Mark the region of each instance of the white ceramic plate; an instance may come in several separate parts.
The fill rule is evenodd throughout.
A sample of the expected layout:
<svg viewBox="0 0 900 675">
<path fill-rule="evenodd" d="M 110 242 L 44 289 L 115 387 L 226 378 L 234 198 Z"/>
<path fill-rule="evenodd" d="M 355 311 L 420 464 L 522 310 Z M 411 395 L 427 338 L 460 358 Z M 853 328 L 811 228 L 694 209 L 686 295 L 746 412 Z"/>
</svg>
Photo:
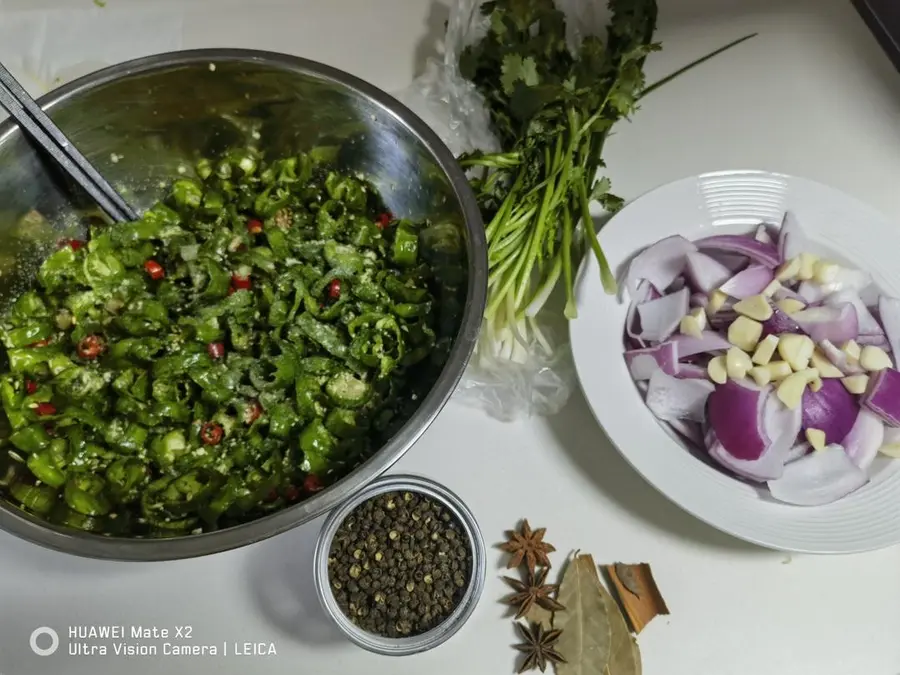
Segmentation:
<svg viewBox="0 0 900 675">
<path fill-rule="evenodd" d="M 609 296 L 602 289 L 596 260 L 590 254 L 579 272 L 576 289 L 579 317 L 570 324 L 572 346 L 579 379 L 592 411 L 616 447 L 644 478 L 682 508 L 718 529 L 754 543 L 781 550 L 816 553 L 845 553 L 872 550 L 900 543 L 900 461 L 880 457 L 870 470 L 870 483 L 842 500 L 822 507 L 798 507 L 775 502 L 765 491 L 733 478 L 692 454 L 676 435 L 659 424 L 644 403 L 623 361 L 623 330 L 629 299 Z M 762 221 L 779 224 L 785 210 L 792 210 L 819 252 L 872 273 L 877 285 L 891 295 L 900 296 L 900 265 L 896 264 L 900 243 L 900 227 L 861 202 L 832 188 L 805 179 L 757 171 L 732 171 L 711 173 L 674 182 L 646 194 L 619 212 L 601 232 L 601 243 L 618 278 L 632 255 L 661 238 L 678 233 L 691 240 L 717 233 L 746 233 Z"/>
</svg>

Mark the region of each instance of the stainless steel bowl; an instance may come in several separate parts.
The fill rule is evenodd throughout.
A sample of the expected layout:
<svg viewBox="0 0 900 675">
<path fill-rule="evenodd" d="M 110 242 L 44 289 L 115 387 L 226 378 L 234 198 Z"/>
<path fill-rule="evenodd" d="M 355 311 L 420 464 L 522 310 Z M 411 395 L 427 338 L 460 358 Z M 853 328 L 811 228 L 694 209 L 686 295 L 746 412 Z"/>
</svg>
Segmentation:
<svg viewBox="0 0 900 675">
<path fill-rule="evenodd" d="M 434 481 L 420 476 L 398 475 L 379 478 L 330 514 L 320 533 L 315 552 L 314 572 L 317 594 L 323 608 L 349 640 L 366 650 L 385 655 L 401 656 L 424 652 L 442 644 L 455 634 L 470 617 L 482 594 L 486 575 L 486 552 L 481 532 L 473 514 L 457 495 Z M 422 634 L 403 638 L 388 638 L 365 632 L 343 614 L 331 590 L 329 578 L 328 561 L 334 535 L 346 517 L 362 503 L 381 494 L 397 491 L 410 492 L 424 495 L 440 503 L 457 519 L 466 535 L 472 554 L 472 568 L 468 585 L 457 607 L 442 623 Z"/>
<path fill-rule="evenodd" d="M 38 101 L 82 152 L 139 208 L 146 208 L 162 196 L 164 185 L 200 157 L 213 156 L 230 147 L 253 144 L 277 157 L 323 143 L 341 145 L 340 159 L 347 169 L 363 172 L 373 180 L 391 211 L 401 217 L 437 219 L 457 225 L 467 245 L 467 281 L 464 310 L 449 360 L 415 413 L 395 436 L 369 460 L 323 492 L 295 506 L 239 526 L 216 532 L 171 539 L 128 539 L 99 536 L 53 526 L 0 499 L 0 525 L 2 529 L 43 546 L 83 556 L 142 561 L 188 558 L 226 550 L 256 542 L 311 520 L 355 494 L 399 459 L 429 426 L 453 392 L 471 355 L 485 306 L 487 266 L 485 234 L 475 198 L 452 154 L 423 122 L 393 98 L 355 77 L 315 62 L 282 54 L 234 49 L 215 49 L 167 53 L 128 62 L 88 75 L 48 94 Z M 79 221 L 77 208 L 90 205 L 82 195 L 74 194 L 9 120 L 0 127 L 0 305 L 31 283 L 37 266 L 60 235 Z M 50 226 L 37 227 L 21 216 L 34 208 L 49 219 Z"/>
</svg>

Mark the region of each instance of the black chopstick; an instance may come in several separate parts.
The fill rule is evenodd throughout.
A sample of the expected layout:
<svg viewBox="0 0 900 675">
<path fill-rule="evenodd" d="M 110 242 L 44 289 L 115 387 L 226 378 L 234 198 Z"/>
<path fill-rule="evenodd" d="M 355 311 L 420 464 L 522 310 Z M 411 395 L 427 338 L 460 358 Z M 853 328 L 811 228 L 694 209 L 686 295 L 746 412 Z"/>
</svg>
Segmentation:
<svg viewBox="0 0 900 675">
<path fill-rule="evenodd" d="M 115 222 L 125 222 L 138 219 L 136 213 L 83 155 L 79 152 L 4 66 L 0 63 L 0 103 L 33 140 L 41 146 L 97 203 L 104 212 Z"/>
</svg>

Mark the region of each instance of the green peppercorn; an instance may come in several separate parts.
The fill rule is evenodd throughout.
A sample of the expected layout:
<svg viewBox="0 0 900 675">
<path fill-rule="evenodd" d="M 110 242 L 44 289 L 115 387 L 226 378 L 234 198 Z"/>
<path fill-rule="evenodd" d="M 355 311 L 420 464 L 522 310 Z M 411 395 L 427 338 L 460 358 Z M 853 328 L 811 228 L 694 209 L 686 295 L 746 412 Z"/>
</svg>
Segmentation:
<svg viewBox="0 0 900 675">
<path fill-rule="evenodd" d="M 443 505 L 420 493 L 402 492 L 379 495 L 359 505 L 336 531 L 329 554 L 328 573 L 335 600 L 343 613 L 363 630 L 382 636 L 395 638 L 419 635 L 444 622 L 461 600 L 472 573 L 472 551 L 460 523 Z"/>
</svg>

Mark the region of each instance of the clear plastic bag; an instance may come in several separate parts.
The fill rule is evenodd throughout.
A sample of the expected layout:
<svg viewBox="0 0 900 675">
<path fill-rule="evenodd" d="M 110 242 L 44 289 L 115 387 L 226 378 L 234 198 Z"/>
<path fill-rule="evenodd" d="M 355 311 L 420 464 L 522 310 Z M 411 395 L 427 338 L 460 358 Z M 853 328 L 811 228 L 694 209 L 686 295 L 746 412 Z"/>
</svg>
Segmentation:
<svg viewBox="0 0 900 675">
<path fill-rule="evenodd" d="M 481 409 L 496 418 L 506 421 L 537 415 L 545 416 L 555 414 L 565 405 L 575 385 L 575 372 L 567 337 L 568 330 L 560 307 L 550 300 L 537 317 L 520 321 L 508 335 L 489 335 L 490 326 L 486 323 L 471 362 L 453 399 Z M 491 129 L 489 116 L 483 99 L 472 83 L 461 77 L 457 66 L 459 57 L 465 47 L 477 43 L 486 33 L 489 20 L 479 11 L 484 0 L 458 0 L 451 8 L 445 36 L 443 60 L 429 60 L 423 73 L 396 96 L 428 124 L 456 155 L 478 149 L 489 152 L 501 149 Z M 584 36 L 604 32 L 608 14 L 603 4 L 590 0 L 556 0 L 556 5 L 566 15 L 568 48 L 575 50 Z"/>
</svg>

